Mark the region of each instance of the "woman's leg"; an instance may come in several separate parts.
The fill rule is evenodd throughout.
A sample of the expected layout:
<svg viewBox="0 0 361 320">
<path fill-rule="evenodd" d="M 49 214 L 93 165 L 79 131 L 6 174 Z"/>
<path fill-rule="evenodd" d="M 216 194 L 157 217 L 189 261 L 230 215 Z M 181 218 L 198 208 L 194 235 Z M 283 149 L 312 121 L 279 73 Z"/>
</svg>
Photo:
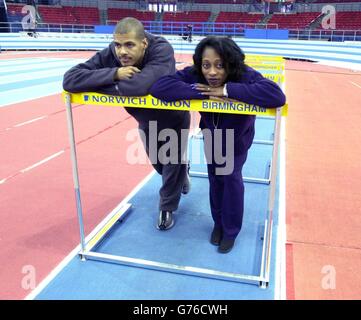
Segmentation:
<svg viewBox="0 0 361 320">
<path fill-rule="evenodd" d="M 222 213 L 221 215 L 223 231 L 223 239 L 235 239 L 240 231 L 242 226 L 244 206 L 244 187 L 242 175 L 242 168 L 246 160 L 247 156 L 247 152 L 242 154 L 235 156 L 234 161 L 234 169 L 232 173 L 228 175 L 223 176 L 224 182 L 224 188 L 221 209 Z"/>
<path fill-rule="evenodd" d="M 212 217 L 214 221 L 215 227 L 217 229 L 223 229 L 222 222 L 222 211 L 223 197 L 224 185 L 223 180 L 223 176 L 217 175 L 215 173 L 215 166 L 209 163 L 207 167 L 208 171 L 209 185 L 210 185 L 209 190 L 209 195 L 210 205 Z"/>
</svg>

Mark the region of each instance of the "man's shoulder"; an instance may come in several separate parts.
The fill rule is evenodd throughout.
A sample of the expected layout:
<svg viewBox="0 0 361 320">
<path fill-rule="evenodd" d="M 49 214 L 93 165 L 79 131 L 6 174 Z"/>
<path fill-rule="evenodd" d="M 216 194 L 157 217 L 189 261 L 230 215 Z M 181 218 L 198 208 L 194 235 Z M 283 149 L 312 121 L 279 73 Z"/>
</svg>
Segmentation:
<svg viewBox="0 0 361 320">
<path fill-rule="evenodd" d="M 160 47 L 158 46 L 167 47 L 167 46 L 171 47 L 171 45 L 167 39 L 161 36 L 151 34 L 151 33 L 146 32 L 146 37 L 149 43 L 149 47 Z"/>
<path fill-rule="evenodd" d="M 113 54 L 112 51 L 112 45 L 111 42 L 108 46 L 97 52 L 99 54 L 102 56 L 112 55 Z"/>
<path fill-rule="evenodd" d="M 95 59 L 99 63 L 105 67 L 114 66 L 112 65 L 116 64 L 116 57 L 115 53 L 114 46 L 112 48 L 112 44 L 109 44 L 107 47 L 95 53 L 91 59 Z"/>
</svg>

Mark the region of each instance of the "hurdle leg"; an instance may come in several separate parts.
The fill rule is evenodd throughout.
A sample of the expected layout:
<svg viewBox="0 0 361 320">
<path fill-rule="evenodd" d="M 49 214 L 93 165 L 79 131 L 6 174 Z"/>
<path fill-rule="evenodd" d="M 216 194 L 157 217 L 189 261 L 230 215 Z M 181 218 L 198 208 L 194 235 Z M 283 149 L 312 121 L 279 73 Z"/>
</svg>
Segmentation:
<svg viewBox="0 0 361 320">
<path fill-rule="evenodd" d="M 70 144 L 70 150 L 72 166 L 73 178 L 75 193 L 77 213 L 80 233 L 80 240 L 81 250 L 80 255 L 83 261 L 85 258 L 82 253 L 85 251 L 85 244 L 84 227 L 81 200 L 79 181 L 77 160 L 76 151 L 76 147 L 74 134 L 74 130 L 72 110 L 71 100 L 70 93 L 65 95 L 67 116 L 68 129 Z"/>
<path fill-rule="evenodd" d="M 276 191 L 276 181 L 278 166 L 278 160 L 280 137 L 281 115 L 281 108 L 278 108 L 277 111 L 274 129 L 274 142 L 272 154 L 272 167 L 270 173 L 270 185 L 268 203 L 268 207 L 267 218 L 265 222 L 265 227 L 263 249 L 262 255 L 261 270 L 261 277 L 267 280 L 261 282 L 260 285 L 262 288 L 266 288 L 268 286 L 270 274 L 271 249 L 272 241 L 273 214 Z"/>
</svg>

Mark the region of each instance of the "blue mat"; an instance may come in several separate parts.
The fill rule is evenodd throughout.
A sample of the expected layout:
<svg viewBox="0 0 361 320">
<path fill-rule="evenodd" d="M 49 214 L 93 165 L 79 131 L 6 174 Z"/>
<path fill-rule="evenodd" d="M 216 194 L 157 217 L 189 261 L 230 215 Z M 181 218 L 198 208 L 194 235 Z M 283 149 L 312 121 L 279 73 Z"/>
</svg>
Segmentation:
<svg viewBox="0 0 361 320">
<path fill-rule="evenodd" d="M 245 183 L 245 211 L 242 230 L 237 239 L 234 249 L 229 254 L 219 254 L 215 246 L 208 243 L 213 224 L 209 209 L 208 192 L 208 178 L 192 178 L 192 189 L 190 194 L 183 196 L 179 208 L 175 214 L 176 225 L 166 232 L 158 231 L 155 227 L 158 214 L 158 191 L 161 184 L 161 176 L 155 175 L 130 201 L 134 207 L 124 221 L 116 223 L 96 249 L 100 252 L 167 263 L 204 268 L 250 275 L 259 275 L 261 262 L 262 240 L 267 209 L 268 193 L 269 185 Z M 41 299 L 122 299 L 126 300 L 143 299 L 208 299 L 274 299 L 275 277 L 275 246 L 277 231 L 277 217 L 278 197 L 277 193 L 273 232 L 270 286 L 266 290 L 254 285 L 165 272 L 94 261 L 81 262 L 76 256 L 36 298 Z M 271 158 L 272 146 L 253 144 L 243 174 L 265 177 L 266 162 Z M 273 120 L 257 120 L 257 139 L 269 139 L 272 132 Z M 197 167 L 205 172 L 204 164 Z M 202 140 L 198 140 L 201 148 Z"/>
<path fill-rule="evenodd" d="M 208 242 L 213 223 L 209 213 L 207 197 L 208 181 L 202 178 L 192 178 L 192 193 L 183 197 L 180 207 L 176 214 L 176 225 L 166 232 L 159 231 L 155 228 L 157 212 L 151 208 L 158 208 L 154 192 L 160 184 L 160 177 L 154 176 L 146 186 L 131 199 L 133 206 L 132 211 L 123 222 L 116 224 L 96 250 L 100 252 L 190 266 L 254 275 L 258 275 L 260 264 L 265 211 L 267 200 L 267 186 L 246 184 L 246 199 L 244 225 L 233 250 L 226 255 L 217 253 L 216 248 Z M 273 249 L 271 265 L 271 278 L 270 285 L 266 290 L 253 285 L 164 272 L 93 261 L 82 262 L 76 256 L 36 298 L 41 299 L 120 299 L 124 300 L 145 299 L 155 300 L 160 299 L 218 299 L 274 299 L 274 285 L 275 254 Z M 277 229 L 275 225 L 272 247 L 275 247 Z"/>
</svg>

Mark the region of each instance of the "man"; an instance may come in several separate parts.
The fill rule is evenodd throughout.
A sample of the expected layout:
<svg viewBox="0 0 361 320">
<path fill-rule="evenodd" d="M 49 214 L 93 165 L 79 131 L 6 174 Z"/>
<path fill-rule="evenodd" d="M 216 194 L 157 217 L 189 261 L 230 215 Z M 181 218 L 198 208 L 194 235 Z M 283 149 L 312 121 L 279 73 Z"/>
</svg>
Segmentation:
<svg viewBox="0 0 361 320">
<path fill-rule="evenodd" d="M 187 25 L 187 30 L 188 42 L 192 42 L 192 38 L 193 26 L 190 24 Z"/>
<path fill-rule="evenodd" d="M 150 88 L 155 81 L 162 76 L 175 73 L 175 62 L 173 49 L 166 39 L 145 32 L 142 23 L 136 19 L 129 17 L 123 19 L 116 25 L 113 37 L 114 41 L 106 48 L 94 55 L 91 59 L 72 68 L 64 74 L 63 86 L 65 90 L 74 93 L 79 92 L 94 91 L 107 94 L 125 96 L 143 96 L 148 94 Z M 186 151 L 186 138 L 180 134 L 182 129 L 189 130 L 190 120 L 189 112 L 135 108 L 125 108 L 127 112 L 133 116 L 139 124 L 139 128 L 144 146 L 148 155 L 150 154 L 150 139 L 157 141 L 157 156 L 159 150 L 163 150 L 162 146 L 166 143 L 177 147 L 177 160 L 167 164 L 161 160 L 167 156 L 160 154 L 152 164 L 158 173 L 162 175 L 162 186 L 160 190 L 159 217 L 157 226 L 159 230 L 168 230 L 174 225 L 173 212 L 177 210 L 181 195 L 189 192 L 188 168 L 186 163 L 181 161 Z M 163 129 L 173 129 L 177 133 L 178 141 L 158 141 L 158 133 Z M 156 127 L 157 137 L 150 137 L 153 131 L 149 129 Z"/>
</svg>

